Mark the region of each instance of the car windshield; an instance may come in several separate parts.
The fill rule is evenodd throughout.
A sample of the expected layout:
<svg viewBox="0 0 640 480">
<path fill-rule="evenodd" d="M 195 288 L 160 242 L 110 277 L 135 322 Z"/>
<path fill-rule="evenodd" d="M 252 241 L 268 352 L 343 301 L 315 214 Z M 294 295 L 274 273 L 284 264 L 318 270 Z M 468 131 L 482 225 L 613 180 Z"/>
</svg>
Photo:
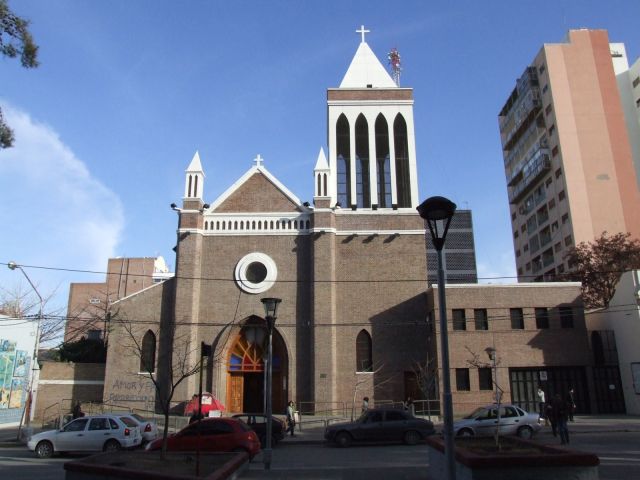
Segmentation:
<svg viewBox="0 0 640 480">
<path fill-rule="evenodd" d="M 123 416 L 118 418 L 128 427 L 137 427 L 137 423 L 129 417 Z"/>
<path fill-rule="evenodd" d="M 141 416 L 137 414 L 131 414 L 130 416 L 139 421 L 140 422 L 145 422 L 146 420 Z"/>
<path fill-rule="evenodd" d="M 476 409 L 468 415 L 462 418 L 467 419 L 471 419 L 476 417 L 485 411 L 486 409 L 485 407 L 481 407 Z"/>
</svg>

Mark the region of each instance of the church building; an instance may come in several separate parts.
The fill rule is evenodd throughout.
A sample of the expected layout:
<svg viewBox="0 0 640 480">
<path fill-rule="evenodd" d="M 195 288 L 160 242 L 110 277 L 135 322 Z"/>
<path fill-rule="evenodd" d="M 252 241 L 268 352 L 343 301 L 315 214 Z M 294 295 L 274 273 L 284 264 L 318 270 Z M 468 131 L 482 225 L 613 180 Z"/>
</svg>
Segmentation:
<svg viewBox="0 0 640 480">
<path fill-rule="evenodd" d="M 427 343 L 427 258 L 424 223 L 415 209 L 419 203 L 412 88 L 400 88 L 366 43 L 363 27 L 359 46 L 338 88 L 327 89 L 328 121 L 328 150 L 320 149 L 313 173 L 313 205 L 301 201 L 267 169 L 268 160 L 258 155 L 251 167 L 217 199 L 207 202 L 205 169 L 197 152 L 186 170 L 182 206 L 172 205 L 178 216 L 175 277 L 117 301 L 113 306 L 104 394 L 105 402 L 142 408 L 154 403 L 155 392 L 144 371 L 150 366 L 160 381 L 168 381 L 180 360 L 198 363 L 201 342 L 212 345 L 212 355 L 205 359 L 204 390 L 211 392 L 232 411 L 262 411 L 264 399 L 264 311 L 261 298 L 274 297 L 281 299 L 273 334 L 273 410 L 282 413 L 288 400 L 295 400 L 299 407 L 320 411 L 358 403 L 366 396 L 397 401 L 416 393 L 416 364 L 425 362 Z M 198 393 L 198 374 L 181 382 L 173 398 L 178 402 Z M 143 356 L 136 353 L 134 344 L 142 346 Z"/>
</svg>

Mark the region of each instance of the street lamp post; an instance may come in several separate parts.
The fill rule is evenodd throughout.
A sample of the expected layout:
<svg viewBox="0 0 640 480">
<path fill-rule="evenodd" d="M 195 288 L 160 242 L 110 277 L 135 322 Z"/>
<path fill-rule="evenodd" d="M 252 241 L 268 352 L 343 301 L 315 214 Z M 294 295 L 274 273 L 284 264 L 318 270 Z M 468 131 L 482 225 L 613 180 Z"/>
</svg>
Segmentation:
<svg viewBox="0 0 640 480">
<path fill-rule="evenodd" d="M 445 457 L 446 461 L 447 479 L 452 480 L 456 479 L 453 427 L 453 412 L 450 379 L 449 354 L 444 274 L 442 258 L 442 251 L 451 220 L 456 210 L 456 205 L 445 197 L 436 196 L 429 198 L 417 207 L 420 216 L 426 220 L 438 258 L 438 283 L 440 330 L 443 384 Z"/>
<path fill-rule="evenodd" d="M 264 470 L 270 470 L 271 466 L 272 448 L 272 375 L 273 371 L 272 366 L 273 362 L 272 341 L 273 330 L 277 316 L 277 308 L 282 299 L 276 298 L 263 298 L 261 301 L 264 307 L 267 326 L 268 340 L 267 363 L 266 410 L 267 421 L 266 430 L 266 447 L 263 454 Z"/>
<path fill-rule="evenodd" d="M 39 311 L 36 330 L 36 336 L 34 350 L 32 358 L 32 369 L 28 392 L 28 396 L 23 411 L 18 430 L 18 441 L 20 438 L 23 420 L 29 428 L 30 424 L 34 389 L 35 377 L 35 373 L 39 368 L 37 359 L 40 340 L 41 329 L 41 325 L 43 314 L 44 301 L 37 289 L 26 273 L 23 268 L 14 261 L 10 261 L 8 264 L 8 268 L 12 270 L 19 269 L 25 277 L 38 297 L 39 299 Z M 30 410 L 27 415 L 27 406 L 29 406 Z"/>
</svg>

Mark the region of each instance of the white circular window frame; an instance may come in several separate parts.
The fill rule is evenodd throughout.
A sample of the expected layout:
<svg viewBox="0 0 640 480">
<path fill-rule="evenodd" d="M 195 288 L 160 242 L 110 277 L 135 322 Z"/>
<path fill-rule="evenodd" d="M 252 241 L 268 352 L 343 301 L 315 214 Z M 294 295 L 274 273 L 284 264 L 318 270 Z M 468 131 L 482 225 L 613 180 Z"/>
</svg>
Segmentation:
<svg viewBox="0 0 640 480">
<path fill-rule="evenodd" d="M 274 285 L 277 278 L 277 268 L 275 263 L 271 257 L 263 253 L 257 252 L 253 252 L 243 257 L 236 265 L 234 273 L 235 280 L 238 286 L 244 291 L 248 293 L 255 294 L 263 293 L 269 289 Z M 267 271 L 265 279 L 259 283 L 250 282 L 247 278 L 247 269 L 254 261 L 264 265 Z"/>
</svg>

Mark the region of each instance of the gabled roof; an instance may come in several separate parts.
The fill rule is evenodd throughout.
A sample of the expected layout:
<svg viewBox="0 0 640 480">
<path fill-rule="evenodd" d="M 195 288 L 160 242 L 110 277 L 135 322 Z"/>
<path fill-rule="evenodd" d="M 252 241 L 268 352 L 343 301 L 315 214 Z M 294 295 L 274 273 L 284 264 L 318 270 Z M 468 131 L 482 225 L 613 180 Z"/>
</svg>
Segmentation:
<svg viewBox="0 0 640 480">
<path fill-rule="evenodd" d="M 279 181 L 262 165 L 254 165 L 228 189 L 212 203 L 206 213 L 213 213 L 217 211 L 251 212 L 262 211 L 291 211 L 295 210 L 302 211 L 306 210 L 298 198 Z"/>
<path fill-rule="evenodd" d="M 370 85 L 374 88 L 398 88 L 388 72 L 380 62 L 366 42 L 361 42 L 341 83 L 339 88 L 365 88 Z"/>
</svg>

